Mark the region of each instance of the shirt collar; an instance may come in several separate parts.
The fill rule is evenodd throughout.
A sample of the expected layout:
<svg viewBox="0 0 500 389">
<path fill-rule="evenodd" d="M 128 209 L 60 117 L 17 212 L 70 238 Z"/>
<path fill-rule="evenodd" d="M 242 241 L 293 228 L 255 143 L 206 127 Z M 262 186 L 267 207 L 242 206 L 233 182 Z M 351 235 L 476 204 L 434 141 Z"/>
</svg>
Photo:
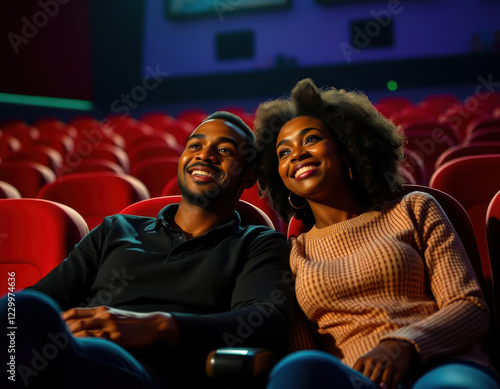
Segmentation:
<svg viewBox="0 0 500 389">
<path fill-rule="evenodd" d="M 149 226 L 145 227 L 145 231 L 152 231 L 157 229 L 161 226 L 169 227 L 169 220 L 173 219 L 177 211 L 179 204 L 170 204 L 160 210 L 155 220 Z M 214 230 L 221 231 L 229 230 L 233 233 L 237 233 L 241 228 L 241 217 L 235 210 L 234 214 L 233 219 L 226 223 L 216 227 L 212 229 L 209 233 Z"/>
</svg>

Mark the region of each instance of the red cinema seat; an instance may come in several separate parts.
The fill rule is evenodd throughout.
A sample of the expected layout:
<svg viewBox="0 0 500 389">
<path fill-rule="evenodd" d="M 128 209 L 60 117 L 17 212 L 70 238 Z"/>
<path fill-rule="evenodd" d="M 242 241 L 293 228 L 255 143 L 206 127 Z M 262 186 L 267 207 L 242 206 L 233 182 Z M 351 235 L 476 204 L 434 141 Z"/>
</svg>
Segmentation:
<svg viewBox="0 0 500 389">
<path fill-rule="evenodd" d="M 31 199 L 0 199 L 0 269 L 3 276 L 0 282 L 2 294 L 12 291 L 19 291 L 35 283 L 49 272 L 62 261 L 73 248 L 88 232 L 88 228 L 83 218 L 76 211 L 65 205 L 49 201 L 29 198 Z M 13 276 L 10 285 L 8 281 L 8 274 Z"/>
<path fill-rule="evenodd" d="M 55 181 L 42 187 L 37 196 L 39 198 L 58 202 L 66 205 L 76 210 L 86 221 L 90 229 L 95 227 L 102 222 L 103 218 L 110 215 L 115 214 L 125 207 L 135 202 L 149 198 L 149 193 L 146 187 L 138 180 L 130 175 L 107 172 L 91 172 L 87 173 L 79 173 L 64 175 L 60 177 Z"/>
<path fill-rule="evenodd" d="M 451 160 L 438 168 L 430 179 L 429 186 L 442 191 L 450 195 L 458 201 L 464 208 L 467 212 L 472 222 L 483 266 L 483 272 L 485 280 L 491 280 L 491 272 L 487 247 L 485 224 L 487 207 L 490 201 L 493 197 L 500 189 L 500 179 L 498 179 L 498 173 L 500 170 L 500 155 L 494 154 L 479 155 L 467 156 Z"/>
<path fill-rule="evenodd" d="M 156 217 L 159 211 L 167 205 L 175 203 L 179 203 L 181 199 L 181 195 L 173 195 L 171 196 L 167 196 L 152 198 L 132 204 L 119 212 L 121 214 L 128 214 L 142 216 Z M 257 207 L 243 200 L 239 200 L 236 210 L 239 214 L 241 218 L 241 223 L 243 226 L 248 225 L 264 225 L 274 229 L 274 225 L 266 214 Z"/>
<path fill-rule="evenodd" d="M 45 185 L 56 180 L 56 174 L 49 168 L 36 162 L 28 161 L 14 161 L 10 162 L 4 162 L 0 164 L 0 180 L 7 182 L 14 186 L 21 194 L 22 198 L 35 198 L 40 188 Z"/>
<path fill-rule="evenodd" d="M 130 174 L 143 182 L 148 189 L 151 197 L 156 197 L 160 196 L 165 185 L 173 178 L 177 176 L 178 157 L 158 157 L 145 160 L 132 167 Z"/>
</svg>

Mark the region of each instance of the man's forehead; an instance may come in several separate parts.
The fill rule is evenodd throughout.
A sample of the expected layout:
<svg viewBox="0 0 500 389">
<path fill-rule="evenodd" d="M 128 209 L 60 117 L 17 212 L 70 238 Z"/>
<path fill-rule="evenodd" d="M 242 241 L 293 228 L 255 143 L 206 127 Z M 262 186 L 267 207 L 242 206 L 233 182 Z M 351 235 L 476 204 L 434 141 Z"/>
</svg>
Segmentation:
<svg viewBox="0 0 500 389">
<path fill-rule="evenodd" d="M 236 125 L 226 120 L 217 118 L 215 119 L 210 119 L 203 122 L 195 129 L 191 135 L 192 136 L 199 133 L 209 134 L 213 130 L 218 131 L 225 130 L 229 133 L 237 132 L 237 136 L 242 136 L 240 137 L 246 138 L 246 133 L 240 128 Z"/>
</svg>

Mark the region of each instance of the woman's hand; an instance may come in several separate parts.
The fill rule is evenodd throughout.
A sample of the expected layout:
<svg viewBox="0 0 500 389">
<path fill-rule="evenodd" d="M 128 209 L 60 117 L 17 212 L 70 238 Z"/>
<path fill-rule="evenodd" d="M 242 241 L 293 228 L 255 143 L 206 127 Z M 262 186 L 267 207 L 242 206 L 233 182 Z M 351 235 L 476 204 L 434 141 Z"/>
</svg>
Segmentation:
<svg viewBox="0 0 500 389">
<path fill-rule="evenodd" d="M 417 352 L 414 347 L 410 342 L 399 340 L 392 339 L 382 341 L 379 345 L 358 359 L 353 368 L 360 372 L 376 384 L 382 388 L 392 389 L 396 389 L 402 378 L 409 368 L 412 361 Z"/>
<path fill-rule="evenodd" d="M 171 314 L 155 312 L 151 313 L 138 313 L 101 306 L 94 308 L 74 308 L 62 313 L 62 317 L 75 337 L 92 337 L 105 338 L 113 341 L 125 348 L 135 348 L 148 346 L 160 338 L 171 345 L 175 345 L 178 339 L 178 328 L 177 323 Z"/>
</svg>

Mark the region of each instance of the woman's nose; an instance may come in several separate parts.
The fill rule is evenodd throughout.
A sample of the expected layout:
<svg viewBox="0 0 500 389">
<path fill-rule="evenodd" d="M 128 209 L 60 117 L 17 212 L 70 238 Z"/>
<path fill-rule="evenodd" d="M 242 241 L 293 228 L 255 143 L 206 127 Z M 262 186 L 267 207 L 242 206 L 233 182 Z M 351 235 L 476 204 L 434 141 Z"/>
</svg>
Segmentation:
<svg viewBox="0 0 500 389">
<path fill-rule="evenodd" d="M 300 161 L 307 157 L 309 154 L 307 150 L 301 147 L 296 147 L 298 148 L 294 148 L 291 155 L 291 161 L 294 162 Z"/>
</svg>

